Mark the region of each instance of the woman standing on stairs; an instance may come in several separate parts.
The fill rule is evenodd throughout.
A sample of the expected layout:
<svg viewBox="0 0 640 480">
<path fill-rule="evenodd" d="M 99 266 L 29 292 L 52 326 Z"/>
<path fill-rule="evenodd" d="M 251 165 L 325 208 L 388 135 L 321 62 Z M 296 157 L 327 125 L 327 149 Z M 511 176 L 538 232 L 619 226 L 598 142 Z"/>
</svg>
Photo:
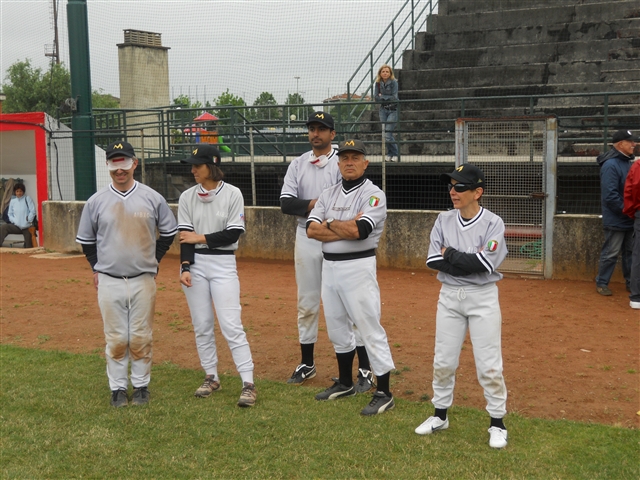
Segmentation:
<svg viewBox="0 0 640 480">
<path fill-rule="evenodd" d="M 391 66 L 386 64 L 381 66 L 378 72 L 375 85 L 375 101 L 381 103 L 379 110 L 380 121 L 385 125 L 385 141 L 387 148 L 387 161 L 392 162 L 397 161 L 398 155 L 398 146 L 393 136 L 393 132 L 398 121 L 398 83 L 394 76 Z"/>
</svg>

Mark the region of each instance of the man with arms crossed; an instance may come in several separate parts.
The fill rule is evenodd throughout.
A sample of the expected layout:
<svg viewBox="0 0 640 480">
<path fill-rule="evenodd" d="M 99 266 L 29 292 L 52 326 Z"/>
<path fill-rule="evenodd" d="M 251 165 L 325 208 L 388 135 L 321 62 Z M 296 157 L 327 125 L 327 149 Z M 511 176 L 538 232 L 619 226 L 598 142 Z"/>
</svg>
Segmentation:
<svg viewBox="0 0 640 480">
<path fill-rule="evenodd" d="M 281 208 L 283 213 L 296 216 L 297 220 L 295 251 L 295 268 L 298 291 L 298 326 L 301 351 L 301 362 L 295 369 L 288 383 L 302 385 L 306 380 L 316 376 L 316 369 L 314 359 L 314 346 L 317 341 L 322 279 L 322 247 L 320 242 L 307 237 L 305 224 L 309 213 L 323 190 L 340 182 L 342 177 L 338 166 L 338 155 L 331 143 L 335 137 L 334 120 L 330 114 L 318 111 L 312 114 L 307 122 L 309 140 L 312 150 L 293 160 L 288 167 L 281 193 Z M 359 367 L 356 391 L 360 393 L 368 391 L 374 386 L 373 377 L 366 350 L 356 329 L 356 338 Z"/>
</svg>

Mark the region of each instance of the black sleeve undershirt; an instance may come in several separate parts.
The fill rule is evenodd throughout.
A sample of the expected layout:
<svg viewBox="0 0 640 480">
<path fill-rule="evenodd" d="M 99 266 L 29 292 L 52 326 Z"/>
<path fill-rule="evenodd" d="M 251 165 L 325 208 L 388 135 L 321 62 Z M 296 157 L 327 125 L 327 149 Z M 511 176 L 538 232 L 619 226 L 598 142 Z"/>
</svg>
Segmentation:
<svg viewBox="0 0 640 480">
<path fill-rule="evenodd" d="M 243 229 L 230 229 L 204 235 L 209 249 L 215 249 L 224 246 L 230 245 L 238 241 L 239 237 L 243 233 Z M 186 263 L 193 264 L 195 259 L 195 244 L 180 244 L 180 263 Z"/>
<path fill-rule="evenodd" d="M 475 253 L 462 253 L 451 247 L 448 247 L 443 254 L 443 259 L 453 266 L 467 272 L 466 274 L 479 273 L 487 272 L 486 266 L 480 261 Z"/>
<path fill-rule="evenodd" d="M 303 217 L 307 217 L 309 212 L 308 211 L 309 203 L 312 201 L 310 200 L 301 199 L 289 197 L 284 197 L 280 199 L 282 213 L 289 215 L 294 215 Z"/>
<path fill-rule="evenodd" d="M 440 271 L 457 277 L 469 275 L 471 273 L 466 271 L 452 265 L 445 260 L 432 260 L 427 263 L 427 266 L 432 269 Z"/>
<path fill-rule="evenodd" d="M 157 262 L 159 263 L 169 249 L 175 237 L 175 235 L 164 236 L 160 235 L 156 242 L 156 254 L 155 254 Z"/>
<path fill-rule="evenodd" d="M 82 244 L 82 249 L 93 271 L 97 262 L 97 244 L 92 244 L 88 245 L 86 244 Z"/>
<path fill-rule="evenodd" d="M 358 227 L 359 235 L 359 240 L 363 240 L 367 238 L 372 231 L 373 229 L 372 225 L 367 221 L 365 220 L 356 220 L 356 226 Z"/>
</svg>

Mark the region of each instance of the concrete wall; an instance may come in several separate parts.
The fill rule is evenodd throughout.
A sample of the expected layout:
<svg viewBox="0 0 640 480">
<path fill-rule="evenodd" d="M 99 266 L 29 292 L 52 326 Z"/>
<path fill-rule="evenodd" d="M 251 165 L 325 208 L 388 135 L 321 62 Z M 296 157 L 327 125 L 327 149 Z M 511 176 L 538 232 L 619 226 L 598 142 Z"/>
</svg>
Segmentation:
<svg viewBox="0 0 640 480">
<path fill-rule="evenodd" d="M 557 215 L 554 219 L 554 264 L 553 277 L 559 279 L 593 280 L 596 274 L 600 248 L 604 239 L 599 215 Z M 406 268 L 424 268 L 429 244 L 429 235 L 439 211 L 416 211 L 390 210 L 378 250 L 378 265 L 383 267 Z M 283 260 L 293 260 L 293 250 L 295 239 L 295 218 L 283 215 L 278 207 L 245 207 L 247 231 L 241 236 L 238 257 Z M 45 234 L 45 249 L 62 252 L 81 252 L 81 246 L 74 241 L 84 202 L 44 202 L 43 207 L 43 223 Z M 622 277 L 619 264 L 612 280 L 621 283 Z M 179 245 L 176 239 L 168 253 L 179 254 Z M 177 215 L 177 204 L 171 204 L 172 211 Z"/>
</svg>

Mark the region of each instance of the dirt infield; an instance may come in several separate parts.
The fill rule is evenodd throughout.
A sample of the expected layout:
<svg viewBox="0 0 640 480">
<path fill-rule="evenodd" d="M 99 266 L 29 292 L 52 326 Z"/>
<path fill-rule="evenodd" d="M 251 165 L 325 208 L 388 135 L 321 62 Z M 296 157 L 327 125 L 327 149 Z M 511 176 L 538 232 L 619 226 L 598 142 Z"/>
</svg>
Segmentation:
<svg viewBox="0 0 640 480">
<path fill-rule="evenodd" d="M 638 428 L 640 416 L 639 375 L 640 313 L 629 308 L 627 295 L 622 284 L 612 284 L 613 297 L 602 297 L 596 294 L 593 282 L 531 280 L 508 278 L 499 283 L 503 318 L 503 352 L 506 382 L 509 393 L 508 410 L 526 416 L 596 422 Z M 0 256 L 0 287 L 1 297 L 0 342 L 24 347 L 96 353 L 104 350 L 102 324 L 88 264 L 83 257 L 51 259 L 3 252 Z M 431 391 L 436 302 L 440 285 L 433 272 L 425 268 L 417 271 L 385 269 L 378 272 L 383 304 L 383 317 L 397 370 L 392 377 L 392 389 L 397 396 L 412 400 L 427 399 Z M 299 360 L 296 320 L 296 289 L 292 262 L 238 260 L 244 321 L 251 346 L 258 379 L 286 380 Z M 157 282 L 158 292 L 154 330 L 154 363 L 169 361 L 188 368 L 200 369 L 186 301 L 177 280 L 178 257 L 169 256 L 163 260 Z M 463 348 L 457 379 L 455 404 L 484 409 L 485 402 L 476 378 L 471 346 L 467 339 Z M 338 370 L 332 348 L 323 329 L 315 351 L 318 375 L 306 384 L 320 390 L 328 386 Z M 236 374 L 227 346 L 216 326 L 220 357 L 220 371 Z M 96 378 L 96 385 L 107 387 L 106 378 Z"/>
</svg>

